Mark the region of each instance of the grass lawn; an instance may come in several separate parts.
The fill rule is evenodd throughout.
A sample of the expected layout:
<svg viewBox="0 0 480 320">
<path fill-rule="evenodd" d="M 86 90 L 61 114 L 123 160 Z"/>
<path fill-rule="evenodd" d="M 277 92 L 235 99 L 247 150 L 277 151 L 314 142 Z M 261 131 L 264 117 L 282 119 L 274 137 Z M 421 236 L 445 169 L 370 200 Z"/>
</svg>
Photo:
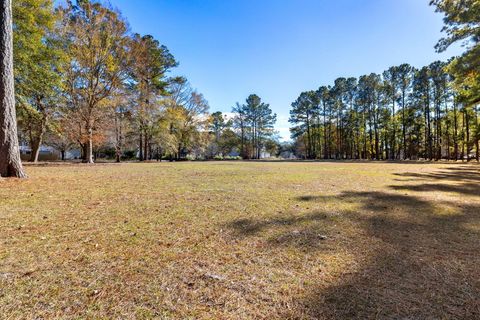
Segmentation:
<svg viewBox="0 0 480 320">
<path fill-rule="evenodd" d="M 28 180 L 4 180 L 0 182 L 0 319 L 6 319 L 263 319 L 480 319 L 480 166 L 459 164 L 311 162 L 184 162 L 169 163 L 27 166 Z"/>
</svg>

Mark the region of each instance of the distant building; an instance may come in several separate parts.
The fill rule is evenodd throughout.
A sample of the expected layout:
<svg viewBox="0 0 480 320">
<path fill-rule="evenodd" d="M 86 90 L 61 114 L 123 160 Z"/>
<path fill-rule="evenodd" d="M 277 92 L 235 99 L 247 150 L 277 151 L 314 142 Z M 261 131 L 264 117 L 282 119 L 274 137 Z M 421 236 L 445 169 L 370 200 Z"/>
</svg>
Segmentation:
<svg viewBox="0 0 480 320">
<path fill-rule="evenodd" d="M 39 156 L 38 161 L 50 161 L 61 160 L 61 152 L 52 147 L 48 146 L 41 145 L 39 152 Z M 32 151 L 30 147 L 23 143 L 20 146 L 20 151 L 21 159 L 25 161 L 30 160 Z M 65 152 L 65 160 L 69 160 L 78 159 L 81 157 L 81 151 L 78 149 L 73 149 Z"/>
<path fill-rule="evenodd" d="M 54 148 L 45 146 L 41 146 L 39 151 L 39 155 L 38 160 L 41 161 L 48 161 L 57 160 L 61 159 L 60 152 L 56 151 Z M 20 151 L 21 159 L 24 160 L 30 160 L 32 152 L 31 148 L 28 146 L 24 145 L 20 145 Z"/>
</svg>

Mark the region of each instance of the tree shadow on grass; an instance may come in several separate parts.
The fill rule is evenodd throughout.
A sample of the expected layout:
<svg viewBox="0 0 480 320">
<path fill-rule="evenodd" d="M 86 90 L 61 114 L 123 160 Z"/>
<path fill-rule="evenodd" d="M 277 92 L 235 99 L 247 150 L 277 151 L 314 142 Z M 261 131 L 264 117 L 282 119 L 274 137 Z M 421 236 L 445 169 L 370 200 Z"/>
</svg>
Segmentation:
<svg viewBox="0 0 480 320">
<path fill-rule="evenodd" d="M 480 182 L 463 183 L 460 185 L 433 184 L 428 183 L 415 185 L 398 185 L 390 186 L 391 189 L 400 191 L 405 190 L 419 192 L 441 192 L 462 194 L 465 195 L 480 196 Z"/>
<path fill-rule="evenodd" d="M 380 192 L 359 192 L 346 195 L 361 202 L 361 214 L 348 213 L 348 218 L 357 221 L 368 237 L 373 240 L 373 251 L 366 250 L 360 260 L 361 264 L 353 273 L 349 273 L 333 286 L 316 288 L 306 300 L 303 306 L 312 317 L 325 317 L 331 319 L 367 319 L 371 318 L 390 319 L 474 319 L 480 317 L 480 282 L 478 278 L 480 262 L 478 251 L 480 247 L 479 232 L 467 227 L 472 223 L 477 223 L 480 219 L 480 207 L 476 205 L 468 205 L 461 208 L 451 215 L 437 215 L 439 206 L 455 206 L 454 202 L 433 205 L 429 202 L 413 196 L 402 196 Z"/>
<path fill-rule="evenodd" d="M 361 232 L 352 234 L 345 249 L 355 256 L 355 266 L 348 270 L 333 283 L 327 284 L 322 282 L 312 287 L 307 295 L 298 302 L 298 314 L 317 319 L 480 319 L 480 205 L 475 199 L 478 194 L 472 183 L 480 177 L 479 172 L 467 168 L 437 173 L 422 174 L 416 177 L 422 180 L 421 185 L 393 185 L 386 191 L 357 192 L 346 191 L 336 196 L 306 195 L 297 198 L 299 202 L 318 202 L 323 203 L 344 201 L 356 204 L 355 209 L 343 210 L 341 218 L 356 225 Z M 275 241 L 268 241 L 278 249 L 286 245 L 299 244 L 298 239 L 291 236 L 292 228 L 299 228 L 307 240 L 299 243 L 304 250 L 318 250 L 319 238 L 314 236 L 329 231 L 330 214 L 325 211 L 296 217 L 272 219 L 261 221 L 246 219 L 230 224 L 237 236 L 248 237 L 261 234 L 283 225 L 289 226 L 275 235 Z M 437 195 L 445 192 L 455 192 L 459 197 L 470 196 L 474 200 L 460 203 L 447 199 L 427 197 L 433 193 Z M 398 193 L 410 190 L 409 194 Z M 401 174 L 408 177 L 413 175 Z"/>
<path fill-rule="evenodd" d="M 433 182 L 438 180 L 443 181 L 447 180 L 457 182 L 471 182 L 480 181 L 480 170 L 475 166 L 460 166 L 456 167 L 443 168 L 441 171 L 437 171 L 425 173 L 414 173 L 410 172 L 396 173 L 396 177 L 397 176 L 401 178 L 396 181 L 415 181 L 415 182 L 423 180 Z"/>
<path fill-rule="evenodd" d="M 325 226 L 328 215 L 322 212 L 315 212 L 309 214 L 297 216 L 280 216 L 262 220 L 247 218 L 237 219 L 227 225 L 227 228 L 233 230 L 234 237 L 243 238 L 254 236 L 259 236 L 273 230 L 280 230 L 270 235 L 266 243 L 270 246 L 294 246 L 311 249 L 319 249 L 322 241 L 326 239 L 325 235 L 327 227 Z"/>
<path fill-rule="evenodd" d="M 383 164 L 396 164 L 400 165 L 404 164 L 408 165 L 417 164 L 434 164 L 441 165 L 447 163 L 434 162 L 427 160 L 387 160 L 353 159 L 245 159 L 240 161 L 246 162 L 283 163 L 330 163 L 336 165 L 346 163 L 352 163 L 356 164 L 360 163 Z"/>
<path fill-rule="evenodd" d="M 405 190 L 417 192 L 438 192 L 455 193 L 460 195 L 479 196 L 480 198 L 480 190 L 479 186 L 480 182 L 480 171 L 476 170 L 470 166 L 463 166 L 447 168 L 441 171 L 429 173 L 397 173 L 396 175 L 402 178 L 395 180 L 401 182 L 417 182 L 421 181 L 421 184 L 409 185 L 411 184 L 394 185 L 390 186 L 391 189 L 400 191 Z"/>
</svg>

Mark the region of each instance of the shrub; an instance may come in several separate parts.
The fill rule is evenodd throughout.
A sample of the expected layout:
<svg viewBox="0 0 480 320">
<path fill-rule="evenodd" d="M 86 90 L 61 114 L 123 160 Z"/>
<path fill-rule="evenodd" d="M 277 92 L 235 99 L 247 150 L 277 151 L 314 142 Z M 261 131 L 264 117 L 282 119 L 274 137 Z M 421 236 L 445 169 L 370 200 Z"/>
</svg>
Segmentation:
<svg viewBox="0 0 480 320">
<path fill-rule="evenodd" d="M 197 158 L 193 155 L 187 155 L 186 158 L 186 160 L 191 161 L 197 160 L 195 159 Z"/>
<path fill-rule="evenodd" d="M 131 160 L 136 158 L 136 150 L 127 150 L 125 151 L 124 151 L 122 156 L 122 160 Z"/>
<path fill-rule="evenodd" d="M 227 156 L 223 158 L 225 159 L 223 160 L 242 160 L 242 157 L 238 156 Z"/>
</svg>

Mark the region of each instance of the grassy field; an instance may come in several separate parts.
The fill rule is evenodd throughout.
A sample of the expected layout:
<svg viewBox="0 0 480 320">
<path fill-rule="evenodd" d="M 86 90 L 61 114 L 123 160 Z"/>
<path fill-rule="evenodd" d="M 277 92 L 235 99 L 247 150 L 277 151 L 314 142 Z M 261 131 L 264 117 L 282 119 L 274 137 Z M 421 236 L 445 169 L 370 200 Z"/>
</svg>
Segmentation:
<svg viewBox="0 0 480 320">
<path fill-rule="evenodd" d="M 6 319 L 371 319 L 480 319 L 480 166 L 463 164 L 291 162 L 185 162 L 169 163 L 27 166 L 28 180 L 4 180 L 0 182 L 0 319 Z"/>
</svg>

